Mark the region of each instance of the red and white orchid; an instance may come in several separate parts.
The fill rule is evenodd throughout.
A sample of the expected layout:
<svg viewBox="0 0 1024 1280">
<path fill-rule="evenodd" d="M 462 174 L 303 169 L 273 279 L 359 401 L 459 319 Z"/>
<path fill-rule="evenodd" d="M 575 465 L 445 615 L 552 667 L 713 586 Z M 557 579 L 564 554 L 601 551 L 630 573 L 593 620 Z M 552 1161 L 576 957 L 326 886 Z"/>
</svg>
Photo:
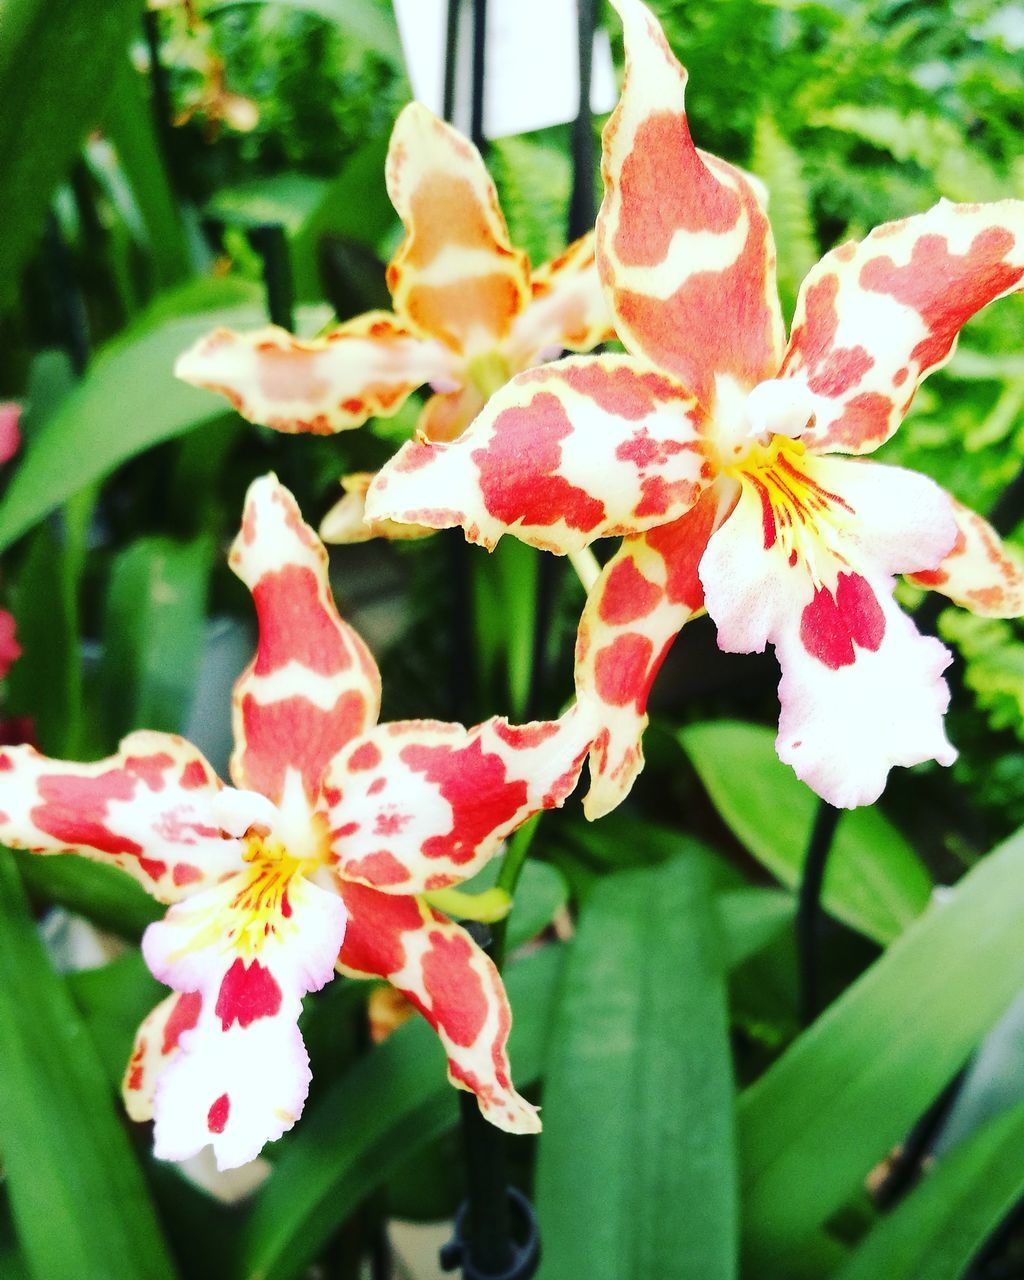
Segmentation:
<svg viewBox="0 0 1024 1280">
<path fill-rule="evenodd" d="M 223 394 L 245 418 L 284 432 L 332 433 L 360 426 L 371 416 L 390 416 L 424 383 L 434 388 L 418 419 L 418 432 L 430 440 L 452 440 L 466 428 L 495 389 L 516 372 L 570 350 L 586 351 L 612 336 L 610 317 L 595 267 L 593 232 L 574 242 L 561 256 L 531 272 L 527 255 L 512 246 L 493 183 L 475 146 L 416 101 L 402 110 L 392 133 L 386 167 L 387 190 L 407 232 L 388 266 L 387 278 L 395 309 L 359 315 L 318 338 L 304 341 L 273 325 L 244 335 L 220 328 L 199 341 L 178 359 L 175 373 L 186 381 Z M 428 531 L 364 520 L 364 496 L 369 478 L 361 473 L 347 478 L 346 494 L 324 521 L 321 533 L 332 542 L 355 542 L 374 536 L 411 537 Z"/>
<path fill-rule="evenodd" d="M 605 195 L 597 223 L 598 263 L 619 336 L 633 355 L 574 358 L 521 374 L 490 401 L 470 430 L 454 443 L 410 442 L 381 472 L 367 496 L 367 515 L 440 527 L 461 524 L 470 540 L 492 547 L 504 531 L 555 553 L 574 553 L 600 536 L 625 535 L 589 595 L 577 640 L 576 693 L 595 718 L 587 815 L 595 817 L 619 804 L 642 766 L 641 741 L 649 689 L 668 648 L 685 622 L 706 607 L 726 651 L 760 651 L 771 641 L 782 668 L 778 752 L 818 794 L 840 807 L 870 803 L 880 794 L 891 766 L 956 758 L 942 726 L 949 693 L 941 675 L 950 658 L 939 641 L 920 635 L 893 602 L 894 575 L 904 573 L 982 615 L 1015 616 L 1024 611 L 1024 577 L 991 528 L 925 477 L 894 467 L 835 457 L 872 452 L 896 430 L 922 378 L 950 358 L 960 327 L 985 304 L 1024 285 L 1024 201 L 938 206 L 831 250 L 804 280 L 788 345 L 775 287 L 775 252 L 761 185 L 733 166 L 694 147 L 684 108 L 685 75 L 652 15 L 639 0 L 614 0 L 623 20 L 628 61 L 622 97 L 603 134 Z"/>
<path fill-rule="evenodd" d="M 433 909 L 422 895 L 472 876 L 531 813 L 563 803 L 578 778 L 588 742 L 577 716 L 516 727 L 497 717 L 470 729 L 433 720 L 377 724 L 381 679 L 361 638 L 339 617 L 328 587 L 326 552 L 286 490 L 271 475 L 253 483 L 229 564 L 251 590 L 260 625 L 257 655 L 235 686 L 233 788 L 224 786 L 197 748 L 175 735 L 143 731 L 126 737 L 115 756 L 88 765 L 50 760 L 26 746 L 0 751 L 0 842 L 40 853 L 75 851 L 122 868 L 171 909 L 143 937 L 147 965 L 174 991 L 142 1023 L 123 1085 L 128 1111 L 137 1120 L 155 1118 L 156 1155 L 181 1160 L 211 1143 L 221 1169 L 241 1165 L 292 1126 L 302 1109 L 311 1073 L 297 1022 L 302 996 L 323 986 L 335 972 L 385 978 L 408 997 L 434 1027 L 447 1051 L 451 1082 L 474 1092 L 487 1119 L 512 1133 L 538 1130 L 536 1111 L 513 1089 L 505 1049 L 511 1018 L 502 983 L 492 962 L 463 929 Z"/>
</svg>

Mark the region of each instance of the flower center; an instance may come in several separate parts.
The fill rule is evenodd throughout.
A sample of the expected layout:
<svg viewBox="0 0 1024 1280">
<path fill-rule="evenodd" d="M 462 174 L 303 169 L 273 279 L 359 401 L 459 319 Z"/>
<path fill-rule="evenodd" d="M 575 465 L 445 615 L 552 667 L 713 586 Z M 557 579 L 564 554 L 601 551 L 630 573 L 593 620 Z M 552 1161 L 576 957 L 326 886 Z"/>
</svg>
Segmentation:
<svg viewBox="0 0 1024 1280">
<path fill-rule="evenodd" d="M 836 559 L 844 560 L 838 549 L 838 537 L 854 510 L 841 496 L 824 488 L 810 474 L 802 442 L 776 434 L 766 446 L 755 441 L 739 463 L 725 469 L 726 474 L 753 489 L 760 500 L 764 550 L 778 547 L 791 567 L 802 561 L 813 579 L 820 583 L 832 574 Z M 826 571 L 825 558 L 831 562 Z"/>
<path fill-rule="evenodd" d="M 257 956 L 269 939 L 279 939 L 282 932 L 294 927 L 288 925 L 293 913 L 288 893 L 296 880 L 307 875 L 319 865 L 319 859 L 294 857 L 280 842 L 251 833 L 245 838 L 246 848 L 243 857 L 248 866 L 239 876 L 240 882 L 227 907 L 228 920 L 224 929 L 225 942 L 245 956 Z"/>
<path fill-rule="evenodd" d="M 511 370 L 505 356 L 499 350 L 492 350 L 475 356 L 468 361 L 466 370 L 469 379 L 480 393 L 484 400 L 488 400 L 493 394 L 508 382 L 511 376 Z"/>
<path fill-rule="evenodd" d="M 757 466 L 764 453 L 764 449 L 778 439 L 795 440 L 813 423 L 814 415 L 805 388 L 789 379 L 771 379 L 758 384 L 747 394 L 730 379 L 721 379 L 718 384 L 714 434 L 722 469 L 728 472 L 740 467 Z"/>
</svg>

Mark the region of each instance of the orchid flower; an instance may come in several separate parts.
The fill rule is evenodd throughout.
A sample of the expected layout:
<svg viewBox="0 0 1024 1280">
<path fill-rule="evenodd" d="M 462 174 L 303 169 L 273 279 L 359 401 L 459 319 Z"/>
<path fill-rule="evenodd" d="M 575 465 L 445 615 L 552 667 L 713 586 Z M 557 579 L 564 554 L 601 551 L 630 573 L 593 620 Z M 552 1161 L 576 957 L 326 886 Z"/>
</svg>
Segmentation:
<svg viewBox="0 0 1024 1280">
<path fill-rule="evenodd" d="M 577 697 L 595 719 L 587 816 L 596 817 L 619 804 L 642 766 L 641 738 L 652 680 L 681 626 L 706 608 L 724 651 L 759 652 L 772 642 L 781 667 L 778 753 L 822 798 L 848 808 L 877 799 L 891 766 L 956 758 L 944 731 L 948 653 L 937 640 L 920 635 L 893 601 L 894 574 L 906 574 L 982 615 L 1015 616 L 1024 611 L 1024 575 L 990 526 L 923 476 L 892 466 L 835 456 L 871 453 L 896 431 L 922 378 L 950 358 L 960 327 L 981 307 L 1024 283 L 1024 202 L 950 205 L 883 226 L 828 253 L 803 282 L 788 346 L 775 286 L 775 253 L 761 185 L 741 171 L 693 146 L 684 107 L 686 76 L 652 15 L 639 0 L 615 0 L 624 24 L 627 59 L 623 95 L 604 132 L 605 195 L 596 228 L 598 265 L 626 354 L 570 359 L 521 374 L 491 400 L 470 429 L 455 443 L 409 442 L 382 471 L 367 494 L 368 515 L 438 527 L 461 524 L 468 539 L 492 548 L 504 532 L 557 554 L 576 553 L 598 537 L 625 536 L 590 591 L 575 648 Z"/>
<path fill-rule="evenodd" d="M 137 1120 L 155 1119 L 155 1154 L 181 1160 L 212 1144 L 220 1168 L 240 1166 L 295 1123 L 306 1096 L 311 1072 L 297 1023 L 303 995 L 321 988 L 335 972 L 388 979 L 428 1019 L 444 1044 L 451 1082 L 475 1093 L 486 1118 L 512 1133 L 538 1130 L 536 1112 L 512 1086 L 505 1049 L 511 1018 L 501 979 L 490 960 L 463 929 L 433 909 L 423 895 L 471 877 L 531 813 L 562 803 L 577 781 L 588 739 L 571 710 L 561 721 L 514 726 L 497 717 L 470 729 L 433 720 L 376 724 L 380 700 L 379 672 L 361 639 L 338 615 L 328 585 L 326 552 L 285 489 L 271 475 L 253 483 L 229 564 L 251 590 L 260 625 L 257 653 L 234 689 L 233 787 L 224 786 L 197 748 L 176 735 L 144 731 L 129 735 L 112 757 L 88 765 L 50 760 L 27 746 L 0 751 L 0 842 L 44 854 L 71 851 L 120 867 L 170 908 L 163 920 L 148 927 L 142 945 L 147 965 L 174 993 L 151 1011 L 138 1034 L 123 1086 L 128 1112 Z"/>
<path fill-rule="evenodd" d="M 391 136 L 386 168 L 387 190 L 406 232 L 386 272 L 395 312 L 374 311 L 352 318 L 318 339 L 302 340 L 273 325 L 244 335 L 222 328 L 201 339 L 177 360 L 176 375 L 191 383 L 224 394 L 243 417 L 283 432 L 332 433 L 358 427 L 372 416 L 392 416 L 416 389 L 428 383 L 434 390 L 418 417 L 418 432 L 431 440 L 452 440 L 467 427 L 493 392 L 516 372 L 568 350 L 586 351 L 613 335 L 595 264 L 592 232 L 573 243 L 561 256 L 531 272 L 527 255 L 512 246 L 493 183 L 475 146 L 417 102 L 402 110 Z M 407 526 L 363 522 L 363 503 L 367 480 L 361 473 L 346 484 L 346 494 L 324 521 L 322 534 L 331 541 L 359 541 L 373 536 L 416 537 Z"/>
</svg>

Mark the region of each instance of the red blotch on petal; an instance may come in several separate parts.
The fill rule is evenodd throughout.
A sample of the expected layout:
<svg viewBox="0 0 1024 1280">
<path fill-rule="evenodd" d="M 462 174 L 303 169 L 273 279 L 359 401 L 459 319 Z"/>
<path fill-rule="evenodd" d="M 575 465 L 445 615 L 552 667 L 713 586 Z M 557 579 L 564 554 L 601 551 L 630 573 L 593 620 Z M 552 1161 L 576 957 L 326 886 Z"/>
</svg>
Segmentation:
<svg viewBox="0 0 1024 1280">
<path fill-rule="evenodd" d="M 219 1096 L 209 1108 L 207 1120 L 207 1126 L 210 1133 L 215 1134 L 222 1134 L 229 1119 L 230 1109 L 230 1099 L 226 1093 Z"/>
<path fill-rule="evenodd" d="M 346 880 L 339 880 L 339 889 L 349 913 L 339 962 L 360 972 L 388 976 L 401 970 L 406 962 L 406 951 L 402 936 L 405 932 L 417 931 L 423 927 L 424 919 L 417 901 L 413 896 L 386 895 L 374 889 Z"/>
<path fill-rule="evenodd" d="M 128 801 L 134 796 L 138 780 L 124 771 L 114 769 L 95 776 L 55 775 L 41 776 L 36 786 L 43 803 L 33 808 L 30 815 L 31 821 L 42 831 L 70 847 L 88 846 L 110 854 L 140 855 L 143 849 L 137 842 L 110 829 L 106 823 L 109 803 L 116 801 Z"/>
<path fill-rule="evenodd" d="M 196 1025 L 201 1011 L 202 997 L 199 992 L 191 992 L 180 995 L 165 1025 L 161 1050 L 164 1057 L 177 1047 L 181 1035 Z"/>
<path fill-rule="evenodd" d="M 185 789 L 195 789 L 205 786 L 209 780 L 206 769 L 200 760 L 192 760 L 184 769 L 180 778 L 180 786 Z"/>
<path fill-rule="evenodd" d="M 825 588 L 817 589 L 811 603 L 805 607 L 801 620 L 801 639 L 806 650 L 832 671 L 856 662 L 855 646 L 876 652 L 884 639 L 885 617 L 872 589 L 860 575 L 839 573 L 834 595 Z"/>
<path fill-rule="evenodd" d="M 616 637 L 611 644 L 596 652 L 594 668 L 595 687 L 600 698 L 611 706 L 624 706 L 634 703 L 641 705 L 650 686 L 648 672 L 654 650 L 651 640 L 638 632 L 628 632 Z"/>
<path fill-rule="evenodd" d="M 882 256 L 867 261 L 861 269 L 859 281 L 865 289 L 890 295 L 918 312 L 930 332 L 911 352 L 911 358 L 926 370 L 944 359 L 965 321 L 987 303 L 1012 288 L 1024 278 L 1024 267 L 1011 265 L 1002 261 L 1015 245 L 1014 235 L 1008 228 L 992 226 L 975 236 L 965 255 L 950 253 L 946 238 L 937 234 L 922 235 L 913 246 L 910 262 L 898 268 L 890 257 Z"/>
<path fill-rule="evenodd" d="M 244 1029 L 260 1018 L 275 1016 L 279 1012 L 282 1001 L 281 989 L 270 971 L 254 959 L 248 967 L 239 956 L 222 979 L 215 1010 L 225 1032 L 236 1021 Z"/>
<path fill-rule="evenodd" d="M 408 869 L 393 855 L 388 851 L 380 850 L 353 861 L 346 862 L 342 871 L 345 876 L 358 878 L 368 881 L 372 884 L 389 885 L 401 884 L 409 879 Z"/>
<path fill-rule="evenodd" d="M 497 722 L 494 726 L 494 733 L 513 749 L 527 749 L 535 747 L 557 734 L 559 730 L 558 722 L 541 722 L 520 726 Z"/>
<path fill-rule="evenodd" d="M 457 750 L 447 745 L 432 746 L 411 744 L 401 749 L 400 758 L 409 768 L 422 774 L 435 785 L 452 810 L 452 827 L 449 833 L 427 837 L 420 848 L 425 857 L 446 857 L 456 863 L 469 861 L 475 854 L 477 847 L 499 827 L 515 817 L 527 800 L 527 783 L 521 779 L 507 781 L 505 764 L 497 754 L 485 753 L 478 739 Z"/>
<path fill-rule="evenodd" d="M 255 675 L 267 675 L 294 661 L 319 674 L 334 675 L 352 666 L 352 655 L 337 621 L 321 598 L 317 575 L 307 566 L 290 564 L 262 576 L 251 590 L 259 621 L 259 644 L 255 668 Z"/>
<path fill-rule="evenodd" d="M 625 558 L 613 568 L 605 582 L 599 604 L 599 613 L 602 620 L 613 625 L 623 625 L 644 617 L 653 611 L 662 595 L 661 589 L 642 574 L 631 560 Z"/>
<path fill-rule="evenodd" d="M 429 1018 L 440 1026 L 453 1042 L 464 1047 L 473 1046 L 487 1021 L 488 1001 L 480 976 L 470 965 L 475 950 L 467 939 L 459 935 L 450 937 L 438 933 L 430 935 L 430 947 L 422 959 L 423 984 L 430 999 Z"/>
<path fill-rule="evenodd" d="M 494 420 L 492 437 L 486 448 L 474 451 L 472 457 L 479 469 L 480 485 L 486 510 L 496 519 L 509 526 L 518 522 L 537 527 L 551 526 L 563 519 L 569 528 L 586 532 L 598 526 L 605 516 L 604 504 L 557 473 L 562 463 L 561 441 L 573 433 L 572 425 L 560 401 L 549 392 L 537 393 L 527 407 L 512 407 L 500 412 Z"/>
<path fill-rule="evenodd" d="M 369 770 L 377 767 L 382 759 L 380 749 L 371 741 L 367 741 L 355 750 L 349 758 L 348 765 L 349 770 L 355 772 Z"/>
</svg>

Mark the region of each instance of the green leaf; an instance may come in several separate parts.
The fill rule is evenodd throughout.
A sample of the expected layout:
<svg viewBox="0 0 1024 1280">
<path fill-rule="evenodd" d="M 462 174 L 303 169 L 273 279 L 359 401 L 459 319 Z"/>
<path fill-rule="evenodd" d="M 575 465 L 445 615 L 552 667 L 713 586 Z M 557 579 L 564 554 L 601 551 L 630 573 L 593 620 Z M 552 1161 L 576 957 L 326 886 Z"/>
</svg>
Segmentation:
<svg viewBox="0 0 1024 1280">
<path fill-rule="evenodd" d="M 164 538 L 141 538 L 116 558 L 111 571 L 104 626 L 104 649 L 102 669 L 103 705 L 113 741 L 137 727 L 179 733 L 187 720 L 201 660 L 205 617 L 205 602 L 214 549 L 211 539 L 203 536 L 187 544 Z"/>
<path fill-rule="evenodd" d="M 800 154 L 783 135 L 771 115 L 761 115 L 756 122 L 751 168 L 767 185 L 769 192 L 769 212 L 778 254 L 778 286 L 787 314 L 792 315 L 800 284 L 819 257 L 813 229 L 810 195 L 804 177 Z"/>
<path fill-rule="evenodd" d="M 384 175 L 388 138 L 376 138 L 366 143 L 347 160 L 336 177 L 330 180 L 299 173 L 286 173 L 256 179 L 220 189 L 206 207 L 207 213 L 228 223 L 244 227 L 279 222 L 287 232 L 295 296 L 304 300 L 318 300 L 324 295 L 320 279 L 320 243 L 325 236 L 342 237 L 375 252 L 382 250 L 398 220 L 387 194 Z M 380 282 L 383 288 L 383 267 Z"/>
<path fill-rule="evenodd" d="M 995 200 L 1010 194 L 1008 182 L 1000 177 L 979 148 L 969 145 L 956 125 L 944 118 L 913 111 L 904 113 L 889 107 L 874 105 L 841 104 L 829 110 L 816 113 L 809 123 L 850 133 L 893 155 L 897 160 L 911 160 L 932 175 L 940 192 L 951 199 L 968 201 Z"/>
<path fill-rule="evenodd" d="M 48 904 L 59 905 L 86 918 L 98 926 L 130 940 L 138 940 L 148 925 L 163 915 L 165 909 L 146 893 L 139 884 L 117 868 L 89 861 L 74 854 L 42 855 L 18 852 L 16 857 L 22 878 L 32 897 Z"/>
<path fill-rule="evenodd" d="M 319 246 L 323 237 L 333 235 L 347 238 L 371 250 L 386 252 L 386 246 L 397 223 L 397 217 L 387 193 L 384 174 L 388 143 L 387 137 L 368 141 L 344 163 L 337 177 L 323 187 L 319 200 L 311 206 L 291 242 L 294 282 L 297 298 L 314 299 L 322 296 L 319 278 Z"/>
<path fill-rule="evenodd" d="M 797 887 L 819 799 L 776 757 L 772 729 L 733 721 L 720 721 L 691 726 L 680 731 L 678 736 L 719 813 L 740 842 L 788 888 Z M 824 905 L 835 916 L 880 943 L 888 943 L 925 909 L 933 886 L 924 867 L 900 833 L 874 808 L 847 811 L 840 817 L 826 874 L 823 896 Z"/>
<path fill-rule="evenodd" d="M 131 951 L 100 967 L 78 971 L 68 975 L 66 981 L 73 999 L 88 1026 L 111 1085 L 119 1090 L 139 1026 L 152 1009 L 168 995 L 168 991 L 150 973 L 139 951 Z"/>
<path fill-rule="evenodd" d="M 0 167 L 4 184 L 4 222 L 0 245 L 0 308 L 9 301 L 19 274 L 42 229 L 53 190 L 69 168 L 88 130 L 100 122 L 118 65 L 141 18 L 141 0 L 107 0 L 98 6 L 82 5 L 76 0 L 5 0 L 0 27 L 0 96 L 9 107 L 0 114 Z"/>
<path fill-rule="evenodd" d="M 777 938 L 793 919 L 794 903 L 791 895 L 782 891 L 760 888 L 744 888 L 720 892 L 716 895 L 726 968 L 730 970 L 738 967 Z"/>
<path fill-rule="evenodd" d="M 570 159 L 564 147 L 549 139 L 522 137 L 508 137 L 494 141 L 488 155 L 513 244 L 528 251 L 532 263 L 538 265 L 556 256 L 565 246 L 564 234 L 572 179 Z"/>
<path fill-rule="evenodd" d="M 355 41 L 400 67 L 404 66 L 401 44 L 391 6 L 386 0 L 272 0 L 277 5 L 319 17 L 337 26 Z M 264 3 L 267 0 L 219 0 L 203 7 L 205 14 L 211 17 L 224 10 L 245 4 Z"/>
<path fill-rule="evenodd" d="M 62 981 L 54 973 L 39 940 L 13 858 L 0 852 L 0 1102 L 0 1149 L 19 1240 L 34 1280 L 65 1280 L 70 1276 L 118 1276 L 120 1280 L 170 1280 L 174 1272 L 134 1154 L 95 1049 Z"/>
<path fill-rule="evenodd" d="M 539 1153 L 537 1204 L 544 1244 L 546 1280 L 642 1280 L 686 1274 L 706 1280 L 729 1280 L 737 1275 L 737 1210 L 734 1161 L 733 1098 L 723 963 L 707 879 L 696 860 L 681 859 L 656 867 L 606 877 L 594 893 L 582 915 L 564 976 L 544 1094 L 544 1132 Z"/>
<path fill-rule="evenodd" d="M 8 677 L 11 712 L 32 717 L 37 743 L 47 754 L 73 758 L 80 749 L 82 737 L 82 669 L 78 621 L 76 558 L 57 540 L 52 529 L 44 526 L 35 533 L 12 588 L 11 603 L 17 622 L 22 656 L 12 667 Z"/>
<path fill-rule="evenodd" d="M 141 76 L 125 58 L 116 74 L 103 129 L 116 150 L 120 165 L 130 186 L 146 238 L 146 246 L 158 286 L 166 287 L 188 276 L 191 264 L 185 226 L 167 177 L 154 124 L 154 114 Z"/>
<path fill-rule="evenodd" d="M 0 514 L 0 551 L 87 484 L 102 479 L 123 462 L 155 444 L 224 414 L 221 399 L 176 380 L 172 371 L 176 357 L 195 340 L 219 324 L 252 328 L 265 320 L 257 288 L 234 281 L 200 281 L 159 297 L 136 322 L 100 352 L 81 383 L 62 401 L 29 442 L 8 487 Z M 182 314 L 179 303 L 187 305 L 194 314 Z M 237 306 L 240 296 L 252 301 Z M 224 306 L 228 298 L 237 305 Z"/>
<path fill-rule="evenodd" d="M 975 694 L 978 706 L 987 713 L 988 722 L 993 729 L 1012 729 L 1019 738 L 1024 738 L 1024 646 L 1010 623 L 1001 619 L 980 617 L 957 609 L 943 610 L 940 620 L 940 633 L 943 639 L 956 644 L 964 661 L 964 682 Z"/>
<path fill-rule="evenodd" d="M 1020 1159 L 1024 1133 L 1024 1103 L 990 1122 L 985 1128 L 941 1159 L 928 1173 L 925 1179 L 895 1211 L 884 1217 L 834 1276 L 834 1280 L 902 1280 L 961 1280 L 972 1259 L 1024 1191 L 1024 1162 Z"/>
<path fill-rule="evenodd" d="M 458 1098 L 446 1080 L 442 1052 L 432 1029 L 419 1018 L 404 1025 L 342 1076 L 320 1103 L 307 1111 L 267 1183 L 255 1198 L 241 1247 L 239 1273 L 249 1280 L 286 1280 L 299 1275 L 367 1194 L 387 1180 L 413 1152 L 455 1124 Z M 541 1073 L 554 992 L 562 957 L 562 948 L 551 945 L 510 966 L 505 979 L 514 1015 L 510 1054 L 517 1084 L 522 1088 Z"/>
<path fill-rule="evenodd" d="M 745 1219 L 752 1273 L 760 1278 L 804 1276 L 793 1265 L 803 1246 L 862 1185 L 869 1171 L 899 1143 L 1021 988 L 1024 978 L 1024 950 L 1020 945 L 1020 922 L 1024 908 L 1024 834 L 1019 833 L 988 856 L 939 902 L 934 903 L 836 1003 L 742 1096 L 739 1115 Z"/>
</svg>

